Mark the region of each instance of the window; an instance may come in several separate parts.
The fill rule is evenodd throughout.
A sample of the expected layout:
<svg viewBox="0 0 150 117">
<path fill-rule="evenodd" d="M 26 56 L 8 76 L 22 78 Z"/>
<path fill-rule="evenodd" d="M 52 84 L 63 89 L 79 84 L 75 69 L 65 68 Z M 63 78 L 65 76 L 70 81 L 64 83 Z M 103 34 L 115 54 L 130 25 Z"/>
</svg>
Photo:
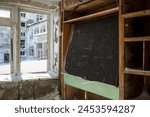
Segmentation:
<svg viewBox="0 0 150 117">
<path fill-rule="evenodd" d="M 37 47 L 38 49 L 42 49 L 42 43 L 37 43 Z"/>
<path fill-rule="evenodd" d="M 43 20 L 43 16 L 41 15 L 37 15 L 36 18 L 37 23 L 38 22 L 42 20 Z"/>
<path fill-rule="evenodd" d="M 25 22 L 21 22 L 21 27 L 25 27 Z"/>
<path fill-rule="evenodd" d="M 29 47 L 29 56 L 34 56 L 34 48 L 33 47 Z"/>
<path fill-rule="evenodd" d="M 23 52 L 22 50 L 20 53 L 21 57 L 23 55 L 24 57 L 25 54 L 24 50 Z"/>
<path fill-rule="evenodd" d="M 34 34 L 39 34 L 39 28 L 35 28 L 34 30 Z"/>
<path fill-rule="evenodd" d="M 27 17 L 26 18 L 27 21 L 32 18 L 32 19 L 36 21 L 31 25 L 28 25 L 27 29 L 25 29 L 26 36 L 27 37 L 23 39 L 26 41 L 21 40 L 20 55 L 24 55 L 25 56 L 20 56 L 21 58 L 21 73 L 32 73 L 43 72 L 47 72 L 47 68 L 48 50 L 48 42 L 47 33 L 41 33 L 41 31 L 44 32 L 46 31 L 47 23 L 46 19 L 44 22 L 35 22 L 43 19 L 43 17 L 47 17 L 47 15 L 39 15 L 35 13 L 25 12 L 26 16 L 27 16 L 31 16 L 29 18 Z M 21 28 L 21 30 L 25 30 L 23 29 Z M 25 51 L 23 54 L 23 50 Z M 42 29 L 39 28 L 42 27 Z M 25 34 L 20 34 L 23 35 Z M 21 22 L 23 22 L 22 20 Z"/>
<path fill-rule="evenodd" d="M 40 30 L 40 33 L 42 33 L 46 32 L 46 26 L 42 26 Z"/>
<path fill-rule="evenodd" d="M 17 75 L 21 73 L 51 73 L 53 62 L 53 53 L 52 48 L 53 50 L 53 44 L 54 40 L 51 36 L 53 32 L 50 28 L 52 21 L 47 22 L 47 16 L 52 19 L 50 12 L 45 12 L 45 14 L 39 14 L 39 10 L 35 11 L 33 9 L 33 13 L 29 12 L 25 12 L 19 11 L 23 8 L 19 7 L 15 7 L 11 6 L 12 11 L 16 11 L 12 14 L 11 15 L 11 10 L 4 10 L 0 8 L 0 20 L 2 19 L 3 22 L 0 22 L 0 75 L 3 74 L 8 74 L 12 73 Z M 16 29 L 17 25 L 14 21 L 15 21 L 16 17 L 12 15 L 16 15 L 20 12 L 18 21 L 20 18 L 19 26 L 20 30 Z M 6 23 L 4 18 L 10 18 L 11 16 L 11 19 L 6 20 Z M 31 23 L 26 22 L 30 20 L 34 21 Z M 40 22 L 35 22 L 38 20 Z M 20 33 L 19 35 L 18 37 L 18 33 Z M 55 60 L 58 61 L 60 60 Z"/>
<path fill-rule="evenodd" d="M 26 14 L 25 13 L 21 13 L 21 17 L 25 18 L 26 16 Z"/>
<path fill-rule="evenodd" d="M 25 36 L 26 35 L 25 32 L 21 32 L 21 36 Z"/>
<path fill-rule="evenodd" d="M 25 48 L 25 40 L 21 40 L 20 43 L 21 48 Z"/>
<path fill-rule="evenodd" d="M 0 17 L 6 18 L 10 18 L 10 10 L 2 9 L 0 9 Z"/>
<path fill-rule="evenodd" d="M 10 27 L 0 26 L 0 74 L 10 74 L 10 52 L 11 54 L 10 50 L 11 52 L 10 45 Z"/>
</svg>

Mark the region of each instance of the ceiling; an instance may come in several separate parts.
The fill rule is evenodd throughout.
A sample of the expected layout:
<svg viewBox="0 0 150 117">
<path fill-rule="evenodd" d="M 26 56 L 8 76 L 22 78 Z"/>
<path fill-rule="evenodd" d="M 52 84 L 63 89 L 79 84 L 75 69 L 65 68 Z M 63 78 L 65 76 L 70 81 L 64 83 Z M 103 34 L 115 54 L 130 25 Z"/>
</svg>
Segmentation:
<svg viewBox="0 0 150 117">
<path fill-rule="evenodd" d="M 53 5 L 57 5 L 60 0 L 30 0 L 35 2 L 37 2 L 35 1 L 43 3 L 44 4 Z"/>
</svg>

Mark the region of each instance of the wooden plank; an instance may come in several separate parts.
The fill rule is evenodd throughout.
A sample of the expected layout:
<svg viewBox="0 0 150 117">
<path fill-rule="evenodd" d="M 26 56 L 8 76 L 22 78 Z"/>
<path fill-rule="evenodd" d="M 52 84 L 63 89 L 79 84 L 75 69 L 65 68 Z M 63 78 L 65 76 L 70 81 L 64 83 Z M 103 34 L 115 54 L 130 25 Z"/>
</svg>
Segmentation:
<svg viewBox="0 0 150 117">
<path fill-rule="evenodd" d="M 64 67 L 65 57 L 66 55 L 69 42 L 71 30 L 72 25 L 70 24 L 63 24 L 63 31 L 61 43 L 62 48 L 61 49 L 61 71 L 64 72 Z"/>
<path fill-rule="evenodd" d="M 93 18 L 97 18 L 98 17 L 107 15 L 118 12 L 119 8 L 117 7 L 107 10 L 99 12 L 92 14 L 84 16 L 77 18 L 72 19 L 70 20 L 64 21 L 65 25 L 67 23 L 75 23 L 76 22 L 88 20 Z"/>
<path fill-rule="evenodd" d="M 132 42 L 145 41 L 150 41 L 150 36 L 147 36 L 143 37 L 129 37 L 125 38 L 125 42 Z"/>
<path fill-rule="evenodd" d="M 144 70 L 150 70 L 150 42 L 148 41 L 146 42 L 144 42 Z M 150 37 L 149 36 L 149 38 L 150 38 Z"/>
<path fill-rule="evenodd" d="M 86 99 L 89 100 L 109 100 L 109 99 L 95 94 L 88 92 L 86 92 Z"/>
<path fill-rule="evenodd" d="M 123 18 L 130 18 L 137 17 L 146 16 L 150 15 L 150 10 L 143 10 L 141 11 L 134 12 L 130 13 L 127 13 L 122 15 Z"/>
<path fill-rule="evenodd" d="M 64 76 L 64 80 L 65 84 L 70 85 L 68 86 L 76 87 L 76 88 L 84 90 L 98 95 L 111 99 L 119 99 L 119 88 L 114 86 L 103 83 L 93 81 L 89 81 L 76 76 L 70 75 L 65 73 Z"/>
<path fill-rule="evenodd" d="M 147 70 L 133 69 L 129 68 L 125 68 L 124 73 L 127 74 L 139 75 L 150 76 L 150 69 L 149 71 Z"/>
<path fill-rule="evenodd" d="M 65 85 L 65 100 L 85 100 L 85 91 L 83 90 L 78 89 L 74 87 L 67 85 Z"/>
<path fill-rule="evenodd" d="M 120 0 L 119 3 L 119 97 L 120 99 L 124 99 L 125 97 L 124 91 L 125 93 L 124 88 L 125 88 L 124 81 L 124 21 L 125 23 L 124 18 L 121 17 L 122 13 L 122 9 L 121 11 L 122 7 L 122 0 Z"/>
</svg>

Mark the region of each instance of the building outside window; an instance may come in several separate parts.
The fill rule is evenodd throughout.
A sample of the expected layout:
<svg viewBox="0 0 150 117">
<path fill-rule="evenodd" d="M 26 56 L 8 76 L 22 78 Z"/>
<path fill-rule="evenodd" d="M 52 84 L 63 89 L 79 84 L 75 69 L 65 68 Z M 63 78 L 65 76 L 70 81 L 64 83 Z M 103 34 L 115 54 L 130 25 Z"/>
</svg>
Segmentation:
<svg viewBox="0 0 150 117">
<path fill-rule="evenodd" d="M 25 25 L 26 27 L 25 22 L 21 22 L 21 27 L 25 27 Z"/>
<path fill-rule="evenodd" d="M 39 28 L 40 27 L 34 29 L 34 34 L 39 34 Z"/>
<path fill-rule="evenodd" d="M 25 32 L 21 32 L 21 36 L 24 36 L 22 37 L 26 36 Z"/>
<path fill-rule="evenodd" d="M 1 26 L 0 24 L 0 74 L 11 74 L 16 73 L 14 74 L 27 73 L 51 73 L 50 70 L 52 70 L 51 64 L 53 64 L 51 59 L 54 59 L 50 56 L 53 56 L 51 43 L 54 43 L 54 39 L 50 38 L 53 32 L 51 28 L 50 30 L 51 22 L 47 22 L 47 19 L 52 20 L 50 16 L 50 12 L 45 12 L 44 10 L 44 13 L 39 15 L 39 12 L 34 11 L 34 13 L 28 12 L 23 12 L 25 11 L 18 12 L 22 9 L 20 7 L 16 12 L 20 13 L 20 14 L 18 18 L 19 20 L 20 18 L 20 31 L 17 29 L 16 31 L 16 17 L 12 16 L 15 14 L 11 14 L 13 10 L 16 10 L 16 8 L 12 8 L 12 11 L 8 10 L 4 11 L 5 13 L 1 13 L 4 12 L 0 8 L 0 19 L 8 18 L 7 22 L 5 25 L 7 26 Z M 19 32 L 20 32 L 20 36 L 17 36 Z M 20 41 L 19 45 L 18 41 Z M 17 48 L 20 47 L 19 49 Z M 19 56 L 20 58 L 17 57 Z"/>
<path fill-rule="evenodd" d="M 25 48 L 25 40 L 20 40 L 20 44 L 21 48 Z"/>
<path fill-rule="evenodd" d="M 40 33 L 42 33 L 46 32 L 46 26 L 42 26 L 40 30 Z"/>
<path fill-rule="evenodd" d="M 25 17 L 27 15 L 25 13 L 21 13 L 21 17 Z"/>
<path fill-rule="evenodd" d="M 10 40 L 10 27 L 2 26 L 0 26 L 0 74 L 10 74 L 10 47 L 11 49 L 10 45 L 11 47 Z"/>
<path fill-rule="evenodd" d="M 42 21 L 43 20 L 43 16 L 41 15 L 37 15 L 36 18 L 36 22 Z"/>
</svg>

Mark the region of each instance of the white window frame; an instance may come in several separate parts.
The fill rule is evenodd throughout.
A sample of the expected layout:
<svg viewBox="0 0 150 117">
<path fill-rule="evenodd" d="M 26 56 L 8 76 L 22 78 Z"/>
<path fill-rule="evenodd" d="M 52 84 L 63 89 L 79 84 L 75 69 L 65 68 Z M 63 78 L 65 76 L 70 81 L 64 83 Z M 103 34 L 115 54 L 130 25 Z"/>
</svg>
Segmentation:
<svg viewBox="0 0 150 117">
<path fill-rule="evenodd" d="M 43 13 L 47 15 L 48 16 L 47 21 L 47 33 L 48 31 L 47 36 L 52 38 L 48 38 L 48 53 L 47 68 L 47 72 L 44 73 L 50 75 L 46 75 L 48 79 L 49 78 L 52 78 L 57 79 L 59 76 L 59 70 L 58 73 L 55 73 L 53 69 L 53 34 L 54 36 L 53 32 L 54 31 L 50 29 L 53 29 L 53 11 L 33 9 L 31 7 L 29 11 L 29 8 L 12 5 L 6 6 L 8 5 L 4 6 L 3 3 L 1 6 L 0 4 L 0 8 L 9 9 L 10 9 L 11 13 L 11 17 L 9 18 L 0 18 L 0 25 L 2 26 L 6 26 L 11 27 L 12 34 L 13 34 L 12 38 L 13 42 L 12 40 L 13 49 L 11 53 L 14 53 L 11 56 L 11 57 L 13 61 L 10 62 L 11 66 L 11 76 L 13 75 L 14 80 L 23 80 L 21 74 L 21 68 L 20 63 L 21 65 L 20 58 L 20 50 L 21 52 L 20 45 L 20 38 L 21 40 L 20 31 L 21 33 L 20 24 L 20 18 L 21 18 L 20 14 L 22 11 L 27 12 L 39 13 Z M 39 79 L 38 73 L 37 75 L 38 77 L 34 77 L 31 79 L 35 78 Z M 40 77 L 41 78 L 42 78 L 41 74 Z M 45 75 L 43 75 L 44 77 L 45 78 Z M 58 64 L 60 64 L 59 62 Z M 60 55 L 60 52 L 59 53 Z"/>
</svg>

